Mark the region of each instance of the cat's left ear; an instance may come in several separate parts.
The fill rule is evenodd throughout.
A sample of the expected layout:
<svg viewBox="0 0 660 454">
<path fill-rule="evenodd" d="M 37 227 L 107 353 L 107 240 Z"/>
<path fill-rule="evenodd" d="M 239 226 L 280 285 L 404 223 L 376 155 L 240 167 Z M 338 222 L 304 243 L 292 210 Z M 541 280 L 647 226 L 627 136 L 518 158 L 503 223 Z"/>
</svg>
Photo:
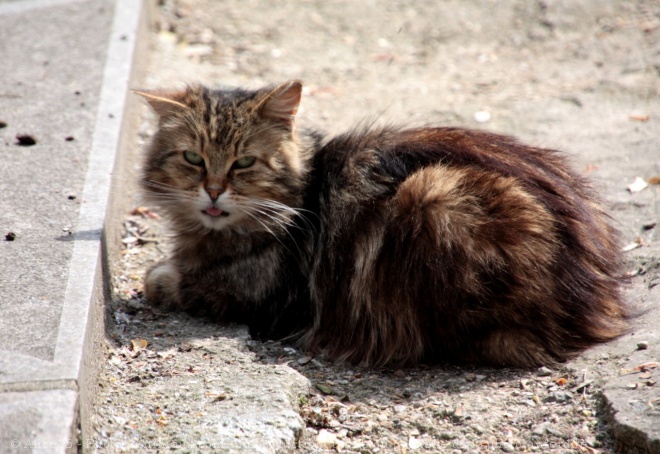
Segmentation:
<svg viewBox="0 0 660 454">
<path fill-rule="evenodd" d="M 145 98 L 155 113 L 162 117 L 170 115 L 176 111 L 189 108 L 182 102 L 186 95 L 186 90 L 131 90 L 132 92 Z"/>
<path fill-rule="evenodd" d="M 285 123 L 288 127 L 292 127 L 294 122 L 295 116 L 298 110 L 302 93 L 302 82 L 298 80 L 294 80 L 283 84 L 272 90 L 258 106 L 258 110 L 263 117 L 278 121 Z"/>
</svg>

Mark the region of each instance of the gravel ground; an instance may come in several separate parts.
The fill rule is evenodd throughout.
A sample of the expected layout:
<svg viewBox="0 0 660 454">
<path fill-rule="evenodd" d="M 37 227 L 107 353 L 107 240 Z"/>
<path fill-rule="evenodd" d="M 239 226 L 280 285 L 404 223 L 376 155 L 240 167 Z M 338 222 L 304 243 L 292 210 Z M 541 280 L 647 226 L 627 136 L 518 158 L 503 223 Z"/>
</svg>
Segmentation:
<svg viewBox="0 0 660 454">
<path fill-rule="evenodd" d="M 651 190 L 632 196 L 625 188 L 634 179 L 632 156 L 646 155 L 650 171 L 660 173 L 657 152 L 660 82 L 660 6 L 654 0 L 629 2 L 579 1 L 402 1 L 370 2 L 161 0 L 157 9 L 150 71 L 144 82 L 147 88 L 199 81 L 213 84 L 252 86 L 300 77 L 307 82 L 300 116 L 305 123 L 336 132 L 370 115 L 417 124 L 457 124 L 514 134 L 534 143 L 567 149 L 574 155 L 577 167 L 596 178 L 628 242 L 639 241 L 644 247 L 657 243 L 656 228 L 639 228 L 653 214 Z M 218 451 L 215 434 L 218 412 L 230 406 L 240 384 L 226 373 L 227 363 L 237 368 L 255 363 L 285 380 L 309 379 L 311 390 L 301 383 L 292 394 L 281 397 L 299 409 L 305 427 L 291 429 L 300 438 L 298 452 L 406 453 L 413 452 L 482 453 L 494 452 L 609 453 L 615 449 L 601 406 L 600 390 L 604 380 L 625 368 L 638 341 L 627 337 L 618 348 L 598 347 L 564 366 L 528 371 L 436 365 L 397 370 L 371 370 L 335 365 L 278 342 L 251 341 L 241 327 L 221 327 L 181 314 L 163 314 L 141 301 L 141 280 L 146 267 L 167 254 L 167 238 L 157 214 L 143 206 L 119 221 L 124 223 L 123 253 L 112 262 L 114 300 L 107 306 L 106 327 L 107 336 L 94 424 L 97 452 Z M 658 284 L 659 261 L 635 255 L 639 248 L 628 253 L 634 284 L 627 293 Z M 632 372 L 630 387 L 653 386 L 657 378 L 657 363 Z M 146 120 L 139 139 L 143 142 L 153 131 L 153 124 Z M 634 298 L 641 308 L 650 298 Z M 136 196 L 132 208 L 141 207 Z"/>
</svg>

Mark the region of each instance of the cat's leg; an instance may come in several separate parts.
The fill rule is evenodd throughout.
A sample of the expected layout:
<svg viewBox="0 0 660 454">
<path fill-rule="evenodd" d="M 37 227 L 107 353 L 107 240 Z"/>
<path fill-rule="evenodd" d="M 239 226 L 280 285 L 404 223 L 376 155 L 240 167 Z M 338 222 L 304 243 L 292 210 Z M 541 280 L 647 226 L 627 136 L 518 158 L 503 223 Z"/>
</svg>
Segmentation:
<svg viewBox="0 0 660 454">
<path fill-rule="evenodd" d="M 144 282 L 144 293 L 148 301 L 153 304 L 162 308 L 170 310 L 180 308 L 181 304 L 180 288 L 181 278 L 180 273 L 172 263 L 168 262 L 161 262 L 147 270 Z"/>
</svg>

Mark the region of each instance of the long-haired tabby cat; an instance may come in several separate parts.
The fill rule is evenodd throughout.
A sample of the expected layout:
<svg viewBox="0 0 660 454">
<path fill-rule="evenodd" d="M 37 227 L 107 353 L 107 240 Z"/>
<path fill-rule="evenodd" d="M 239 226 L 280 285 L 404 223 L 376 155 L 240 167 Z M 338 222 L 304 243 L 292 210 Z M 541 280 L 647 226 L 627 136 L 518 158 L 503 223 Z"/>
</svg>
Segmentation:
<svg viewBox="0 0 660 454">
<path fill-rule="evenodd" d="M 590 345 L 611 340 L 625 331 L 627 314 L 619 293 L 620 259 L 616 233 L 588 184 L 567 166 L 565 158 L 557 152 L 524 145 L 506 136 L 458 128 L 362 128 L 328 140 L 320 134 L 298 128 L 295 119 L 301 97 L 302 83 L 293 80 L 280 86 L 253 90 L 217 90 L 195 85 L 181 90 L 141 91 L 159 118 L 159 128 L 147 152 L 141 182 L 148 200 L 162 209 L 174 234 L 172 258 L 149 269 L 145 283 L 146 298 L 154 304 L 205 314 L 221 321 L 247 324 L 255 337 L 295 337 L 303 348 L 338 360 L 377 366 L 444 360 L 511 366 L 535 366 L 565 360 Z"/>
</svg>

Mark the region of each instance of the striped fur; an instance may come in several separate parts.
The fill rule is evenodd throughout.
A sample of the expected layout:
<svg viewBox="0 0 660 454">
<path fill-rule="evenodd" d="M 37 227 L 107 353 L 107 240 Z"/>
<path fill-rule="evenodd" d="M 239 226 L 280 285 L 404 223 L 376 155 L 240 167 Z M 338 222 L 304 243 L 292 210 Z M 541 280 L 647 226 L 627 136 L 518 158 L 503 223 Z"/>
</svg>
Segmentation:
<svg viewBox="0 0 660 454">
<path fill-rule="evenodd" d="M 619 292 L 621 266 L 616 233 L 588 183 L 571 170 L 559 152 L 526 146 L 506 136 L 457 128 L 366 128 L 324 141 L 319 134 L 296 129 L 295 121 L 302 85 L 294 80 L 273 89 L 219 91 L 197 86 L 176 92 L 142 92 L 160 118 L 160 127 L 146 155 L 142 185 L 147 198 L 162 209 L 175 233 L 173 257 L 149 270 L 145 283 L 146 298 L 156 304 L 209 315 L 223 322 L 247 323 L 256 337 L 295 337 L 302 347 L 337 360 L 374 366 L 410 364 L 422 361 L 450 361 L 526 367 L 563 361 L 594 344 L 611 340 L 626 331 L 628 315 Z M 193 151 L 203 158 L 202 166 L 186 162 L 186 151 Z M 241 156 L 257 158 L 249 168 L 240 168 Z M 209 217 L 213 207 L 224 214 Z"/>
</svg>

